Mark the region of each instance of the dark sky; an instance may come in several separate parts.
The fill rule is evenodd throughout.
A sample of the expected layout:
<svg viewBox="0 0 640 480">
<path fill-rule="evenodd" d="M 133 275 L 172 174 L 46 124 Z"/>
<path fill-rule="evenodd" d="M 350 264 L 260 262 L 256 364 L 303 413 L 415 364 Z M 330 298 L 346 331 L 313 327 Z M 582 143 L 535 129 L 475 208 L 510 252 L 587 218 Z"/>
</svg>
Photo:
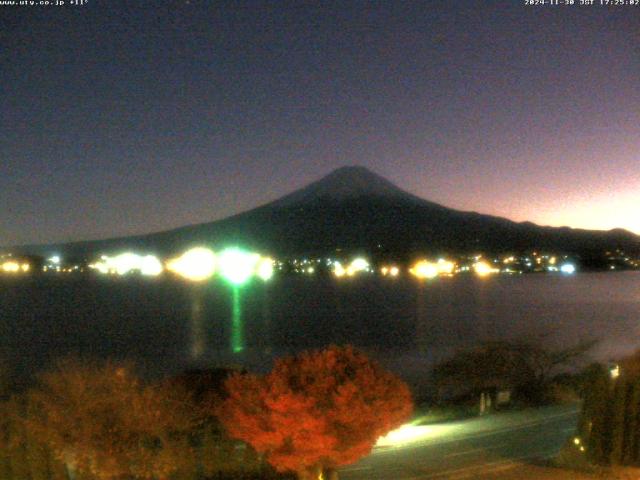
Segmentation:
<svg viewBox="0 0 640 480">
<path fill-rule="evenodd" d="M 317 179 L 342 165 L 364 165 L 412 193 L 448 206 L 540 223 L 604 229 L 623 226 L 640 234 L 640 6 L 525 6 L 523 1 L 464 1 L 297 2 L 90 0 L 86 6 L 0 6 L 0 245 L 91 239 L 148 232 L 217 219 L 265 203 Z"/>
</svg>

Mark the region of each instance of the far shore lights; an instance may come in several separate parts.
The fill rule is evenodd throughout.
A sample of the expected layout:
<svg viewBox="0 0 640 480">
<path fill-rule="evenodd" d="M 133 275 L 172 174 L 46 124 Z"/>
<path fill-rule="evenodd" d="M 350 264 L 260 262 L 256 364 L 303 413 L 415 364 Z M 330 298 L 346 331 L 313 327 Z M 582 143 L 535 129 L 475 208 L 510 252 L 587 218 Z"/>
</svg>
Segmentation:
<svg viewBox="0 0 640 480">
<path fill-rule="evenodd" d="M 496 273 L 499 273 L 499 269 L 495 268 L 488 263 L 484 261 L 479 261 L 473 264 L 473 268 L 476 274 L 482 277 L 485 276 Z"/>
<path fill-rule="evenodd" d="M 454 273 L 455 265 L 453 262 L 440 258 L 437 263 L 438 274 L 441 275 L 451 275 Z"/>
<path fill-rule="evenodd" d="M 268 257 L 261 257 L 258 263 L 257 270 L 257 274 L 262 280 L 266 281 L 272 278 L 274 271 L 274 260 Z"/>
<path fill-rule="evenodd" d="M 142 257 L 140 263 L 140 271 L 142 275 L 149 276 L 158 276 L 163 272 L 164 268 L 162 264 L 158 258 L 152 255 L 147 255 Z"/>
<path fill-rule="evenodd" d="M 167 269 L 189 280 L 197 282 L 209 279 L 216 272 L 216 257 L 213 251 L 207 248 L 201 247 L 196 247 L 187 251 L 177 258 L 172 259 L 167 262 Z"/>
<path fill-rule="evenodd" d="M 380 271 L 383 276 L 389 276 L 396 277 L 399 273 L 399 269 L 397 266 L 393 265 L 387 265 L 389 266 L 385 266 L 381 267 Z"/>
<path fill-rule="evenodd" d="M 237 248 L 230 248 L 223 251 L 219 254 L 218 263 L 220 274 L 230 283 L 236 285 L 241 285 L 247 282 L 253 275 L 260 261 L 260 256 L 255 253 L 249 253 Z"/>
<path fill-rule="evenodd" d="M 438 264 L 434 263 L 427 260 L 418 260 L 409 271 L 411 274 L 420 279 L 431 279 L 437 277 L 439 273 Z"/>
<path fill-rule="evenodd" d="M 361 257 L 356 257 L 350 264 L 347 269 L 347 275 L 352 276 L 360 272 L 365 272 L 369 270 L 369 262 L 365 259 Z"/>
<path fill-rule="evenodd" d="M 2 269 L 4 272 L 11 273 L 15 273 L 20 271 L 21 267 L 21 266 L 18 262 L 12 261 L 7 261 L 2 264 Z"/>
<path fill-rule="evenodd" d="M 99 261 L 89 265 L 89 267 L 98 271 L 103 274 L 116 274 L 122 276 L 127 275 L 134 272 L 138 272 L 146 276 L 156 276 L 162 273 L 163 269 L 162 265 L 158 258 L 152 255 L 143 256 L 130 252 L 125 252 L 113 257 L 102 255 Z"/>
</svg>

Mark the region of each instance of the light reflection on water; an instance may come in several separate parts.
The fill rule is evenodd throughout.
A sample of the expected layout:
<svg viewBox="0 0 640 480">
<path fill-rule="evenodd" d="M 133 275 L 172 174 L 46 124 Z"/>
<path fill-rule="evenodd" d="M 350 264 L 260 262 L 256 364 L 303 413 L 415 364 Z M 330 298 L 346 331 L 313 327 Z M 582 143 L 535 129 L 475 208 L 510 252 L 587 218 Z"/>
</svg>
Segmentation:
<svg viewBox="0 0 640 480">
<path fill-rule="evenodd" d="M 206 292 L 200 285 L 196 285 L 192 290 L 192 297 L 190 321 L 190 358 L 194 361 L 200 361 L 206 351 L 205 318 L 204 303 Z"/>
<path fill-rule="evenodd" d="M 334 344 L 352 343 L 364 349 L 404 375 L 422 376 L 429 365 L 454 349 L 488 339 L 533 337 L 546 334 L 559 346 L 593 338 L 601 339 L 595 354 L 604 360 L 640 348 L 640 272 L 581 274 L 573 276 L 537 275 L 444 278 L 420 284 L 414 280 L 377 278 L 337 281 L 332 278 L 277 278 L 269 283 L 255 282 L 241 288 L 238 307 L 242 312 L 234 333 L 232 289 L 221 283 L 195 285 L 163 280 L 138 279 L 58 278 L 0 280 L 0 355 L 27 370 L 35 370 L 46 364 L 49 358 L 72 353 L 95 356 L 131 357 L 156 369 L 175 370 L 190 364 L 245 363 L 266 370 L 274 356 L 302 349 Z M 242 341 L 242 354 L 231 354 L 234 335 Z"/>
</svg>

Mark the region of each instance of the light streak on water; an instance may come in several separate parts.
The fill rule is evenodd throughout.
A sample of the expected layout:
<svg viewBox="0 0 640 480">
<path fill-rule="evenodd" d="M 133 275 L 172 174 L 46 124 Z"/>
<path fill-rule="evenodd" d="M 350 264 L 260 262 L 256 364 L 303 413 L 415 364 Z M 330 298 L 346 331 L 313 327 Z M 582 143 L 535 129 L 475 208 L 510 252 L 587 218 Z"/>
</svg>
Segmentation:
<svg viewBox="0 0 640 480">
<path fill-rule="evenodd" d="M 191 336 L 190 343 L 190 354 L 192 360 L 197 360 L 203 357 L 206 350 L 206 338 L 204 328 L 204 310 L 203 306 L 204 290 L 199 288 L 193 289 L 193 298 L 191 312 L 191 317 L 190 332 Z"/>
<path fill-rule="evenodd" d="M 234 353 L 238 353 L 244 350 L 241 304 L 240 293 L 240 287 L 235 284 L 232 288 L 232 321 L 231 344 L 231 348 Z"/>
</svg>

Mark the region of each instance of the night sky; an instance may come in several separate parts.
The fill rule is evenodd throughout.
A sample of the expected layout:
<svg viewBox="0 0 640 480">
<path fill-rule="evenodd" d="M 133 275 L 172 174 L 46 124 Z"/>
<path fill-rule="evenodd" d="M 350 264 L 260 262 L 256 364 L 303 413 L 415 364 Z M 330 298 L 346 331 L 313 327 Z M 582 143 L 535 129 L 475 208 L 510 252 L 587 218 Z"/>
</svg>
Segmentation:
<svg viewBox="0 0 640 480">
<path fill-rule="evenodd" d="M 0 6 L 0 245 L 91 239 L 143 233 L 214 220 L 264 204 L 346 165 L 363 165 L 416 195 L 452 207 L 549 225 L 607 229 L 619 226 L 640 233 L 640 6 L 525 6 L 523 1 L 324 2 L 320 5 L 302 2 L 142 1 L 89 0 L 88 5 L 56 7 Z"/>
</svg>

